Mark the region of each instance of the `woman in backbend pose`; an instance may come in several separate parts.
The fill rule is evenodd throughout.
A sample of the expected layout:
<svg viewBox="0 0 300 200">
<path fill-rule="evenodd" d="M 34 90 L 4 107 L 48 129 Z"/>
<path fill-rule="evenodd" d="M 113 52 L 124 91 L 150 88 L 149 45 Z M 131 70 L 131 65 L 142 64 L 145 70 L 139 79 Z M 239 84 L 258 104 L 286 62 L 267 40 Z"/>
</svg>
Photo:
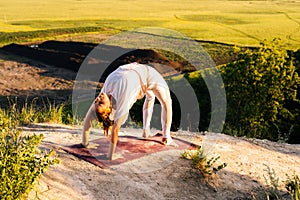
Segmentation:
<svg viewBox="0 0 300 200">
<path fill-rule="evenodd" d="M 143 137 L 146 138 L 150 132 L 150 123 L 152 115 L 155 97 L 159 100 L 162 108 L 161 114 L 162 134 L 162 141 L 165 145 L 169 145 L 172 143 L 172 139 L 170 135 L 170 130 L 172 118 L 172 103 L 168 86 L 163 77 L 153 68 L 147 65 L 135 63 L 123 65 L 108 76 L 100 93 L 89 109 L 84 119 L 83 130 L 82 145 L 88 148 L 88 138 L 92 120 L 97 119 L 103 122 L 104 130 L 104 134 L 107 135 L 108 130 L 111 129 L 111 138 L 109 150 L 107 157 L 111 160 L 113 159 L 113 155 L 115 151 L 118 139 L 118 133 L 122 124 L 124 124 L 128 116 L 130 108 L 137 100 L 142 98 L 146 95 L 145 101 L 143 107 Z"/>
</svg>

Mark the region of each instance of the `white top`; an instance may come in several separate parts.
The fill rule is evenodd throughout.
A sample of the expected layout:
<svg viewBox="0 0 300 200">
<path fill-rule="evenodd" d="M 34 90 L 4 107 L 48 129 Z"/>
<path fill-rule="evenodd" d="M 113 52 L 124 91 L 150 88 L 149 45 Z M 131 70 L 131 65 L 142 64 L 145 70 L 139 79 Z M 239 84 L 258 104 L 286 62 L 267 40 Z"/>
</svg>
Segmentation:
<svg viewBox="0 0 300 200">
<path fill-rule="evenodd" d="M 115 101 L 115 105 L 113 105 L 113 110 L 110 118 L 115 120 L 115 121 L 122 118 L 122 121 L 120 125 L 124 123 L 128 116 L 129 111 L 132 106 L 136 101 L 138 99 L 142 98 L 148 90 L 152 90 L 154 88 L 158 86 L 168 88 L 167 84 L 162 76 L 153 68 L 147 65 L 135 63 L 130 64 L 122 65 L 108 76 L 101 91 L 106 93 L 112 95 Z M 145 85 L 144 89 L 143 90 L 142 85 Z"/>
</svg>

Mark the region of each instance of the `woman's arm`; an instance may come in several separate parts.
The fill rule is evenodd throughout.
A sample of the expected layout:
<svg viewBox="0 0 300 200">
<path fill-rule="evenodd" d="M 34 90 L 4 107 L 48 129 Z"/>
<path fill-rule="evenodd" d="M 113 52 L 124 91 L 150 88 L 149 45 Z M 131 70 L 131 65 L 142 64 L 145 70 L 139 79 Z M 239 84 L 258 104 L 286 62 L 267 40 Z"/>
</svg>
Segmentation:
<svg viewBox="0 0 300 200">
<path fill-rule="evenodd" d="M 118 138 L 118 133 L 120 129 L 119 125 L 116 123 L 115 123 L 112 128 L 111 137 L 110 145 L 107 157 L 109 160 L 113 160 L 113 156 L 115 152 L 117 144 Z"/>
<path fill-rule="evenodd" d="M 90 107 L 84 119 L 83 125 L 82 140 L 82 145 L 85 147 L 89 146 L 88 145 L 88 139 L 90 131 L 90 129 L 92 125 L 92 121 L 96 118 L 95 113 L 95 109 L 94 102 Z"/>
<path fill-rule="evenodd" d="M 126 114 L 122 116 L 118 119 L 115 120 L 112 129 L 111 134 L 111 138 L 110 145 L 107 157 L 109 160 L 113 160 L 114 158 L 114 153 L 115 153 L 118 140 L 118 135 L 121 125 L 126 121 L 128 114 L 127 112 Z"/>
</svg>

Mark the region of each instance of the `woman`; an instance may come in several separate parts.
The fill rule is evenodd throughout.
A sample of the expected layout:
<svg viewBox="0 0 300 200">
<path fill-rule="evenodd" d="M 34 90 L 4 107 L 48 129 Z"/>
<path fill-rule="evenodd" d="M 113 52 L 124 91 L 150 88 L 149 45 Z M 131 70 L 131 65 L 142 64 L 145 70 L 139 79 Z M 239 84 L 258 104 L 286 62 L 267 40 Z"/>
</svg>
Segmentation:
<svg viewBox="0 0 300 200">
<path fill-rule="evenodd" d="M 170 131 L 172 116 L 172 103 L 168 86 L 162 76 L 153 68 L 146 65 L 136 63 L 132 63 L 121 66 L 108 76 L 99 95 L 91 106 L 85 117 L 83 128 L 83 132 L 82 145 L 86 147 L 88 146 L 88 142 L 89 128 L 90 130 L 92 120 L 98 118 L 98 121 L 104 121 L 104 134 L 106 134 L 110 126 L 112 125 L 110 147 L 107 157 L 112 161 L 117 143 L 119 130 L 122 124 L 124 124 L 128 116 L 130 108 L 137 100 L 142 98 L 146 95 L 145 101 L 143 107 L 143 137 L 146 138 L 150 132 L 150 125 L 155 99 L 157 96 L 162 108 L 161 114 L 162 132 L 162 141 L 165 145 L 169 145 L 172 143 L 172 139 L 170 135 Z"/>
</svg>

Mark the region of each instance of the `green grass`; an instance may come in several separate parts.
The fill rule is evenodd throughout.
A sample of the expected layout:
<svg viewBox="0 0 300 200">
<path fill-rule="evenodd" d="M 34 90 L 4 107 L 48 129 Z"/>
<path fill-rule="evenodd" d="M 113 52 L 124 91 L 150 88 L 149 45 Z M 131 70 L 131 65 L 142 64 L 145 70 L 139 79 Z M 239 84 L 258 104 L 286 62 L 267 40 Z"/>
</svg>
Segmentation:
<svg viewBox="0 0 300 200">
<path fill-rule="evenodd" d="M 121 0 L 108 1 L 90 0 L 86 1 L 82 0 L 52 0 L 45 1 L 31 0 L 25 1 L 15 0 L 7 1 L 1 0 L 0 15 L 0 35 L 8 32 L 14 35 L 18 32 L 27 32 L 30 36 L 25 40 L 45 38 L 43 34 L 39 37 L 34 36 L 35 31 L 45 30 L 69 30 L 75 28 L 80 28 L 74 33 L 62 33 L 68 35 L 92 32 L 114 34 L 119 31 L 148 26 L 155 26 L 177 30 L 195 39 L 222 42 L 241 45 L 257 45 L 258 41 L 279 37 L 284 40 L 284 45 L 291 49 L 296 49 L 300 44 L 300 2 L 286 0 L 278 1 L 243 1 L 225 0 L 221 1 L 199 0 L 188 0 L 183 2 L 179 0 L 168 1 L 134 0 L 129 0 L 125 1 Z M 12 42 L 18 42 L 19 36 L 14 40 L 0 40 L 1 44 Z M 100 30 L 87 31 L 84 27 L 98 27 Z M 61 34 L 59 31 L 49 37 L 54 37 Z"/>
<path fill-rule="evenodd" d="M 73 124 L 74 122 L 73 116 L 71 110 L 71 105 L 62 104 L 56 104 L 47 100 L 48 101 L 42 100 L 43 104 L 38 103 L 38 97 L 31 100 L 26 99 L 24 100 L 20 100 L 17 98 L 8 98 L 9 107 L 3 111 L 19 124 L 21 125 L 35 123 L 40 123 L 45 122 L 65 124 Z M 2 110 L 0 107 L 0 111 Z"/>
</svg>

